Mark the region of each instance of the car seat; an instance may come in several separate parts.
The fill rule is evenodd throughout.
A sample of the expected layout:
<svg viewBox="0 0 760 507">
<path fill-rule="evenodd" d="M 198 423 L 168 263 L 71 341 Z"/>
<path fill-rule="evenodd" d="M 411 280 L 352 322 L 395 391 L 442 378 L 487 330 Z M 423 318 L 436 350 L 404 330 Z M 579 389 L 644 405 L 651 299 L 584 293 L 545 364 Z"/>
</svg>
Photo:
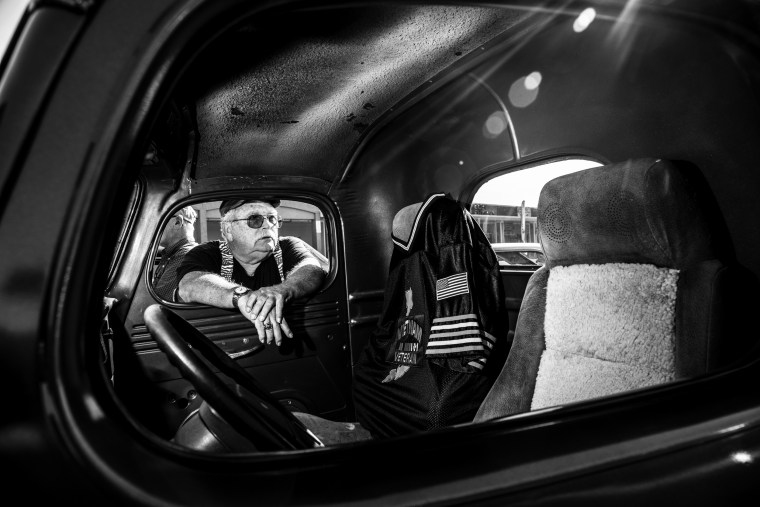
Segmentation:
<svg viewBox="0 0 760 507">
<path fill-rule="evenodd" d="M 400 210 L 394 218 L 392 239 L 394 244 L 382 312 L 377 326 L 354 368 L 354 399 L 358 421 L 376 437 L 387 437 L 434 429 L 463 422 L 470 422 L 502 367 L 508 348 L 508 321 L 497 257 L 483 232 L 463 205 L 446 194 L 432 194 L 423 202 L 410 205 Z"/>
<path fill-rule="evenodd" d="M 542 187 L 538 207 L 539 236 L 546 256 L 546 265 L 531 275 L 516 324 L 514 340 L 507 362 L 474 419 L 478 421 L 613 394 L 706 373 L 731 363 L 745 348 L 734 312 L 737 294 L 732 258 L 714 201 L 695 167 L 664 160 L 638 159 L 589 169 L 555 178 Z"/>
</svg>

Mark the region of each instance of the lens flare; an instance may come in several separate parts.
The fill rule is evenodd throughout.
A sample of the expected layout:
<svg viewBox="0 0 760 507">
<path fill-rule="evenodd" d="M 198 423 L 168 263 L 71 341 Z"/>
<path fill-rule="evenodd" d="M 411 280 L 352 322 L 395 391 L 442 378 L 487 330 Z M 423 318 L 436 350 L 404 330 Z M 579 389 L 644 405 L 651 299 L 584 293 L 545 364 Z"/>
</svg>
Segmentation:
<svg viewBox="0 0 760 507">
<path fill-rule="evenodd" d="M 525 88 L 528 90 L 532 90 L 537 89 L 541 82 L 542 77 L 541 72 L 535 71 L 528 75 L 525 79 Z"/>
<path fill-rule="evenodd" d="M 595 9 L 591 8 L 586 8 L 575 20 L 573 24 L 573 29 L 577 34 L 587 29 L 588 27 L 593 21 L 595 19 L 596 13 Z"/>
<path fill-rule="evenodd" d="M 734 462 L 744 464 L 748 464 L 753 462 L 753 457 L 747 452 L 735 452 L 731 457 Z"/>
<path fill-rule="evenodd" d="M 507 127 L 507 121 L 506 116 L 503 111 L 497 111 L 488 116 L 484 126 L 484 133 L 485 137 L 492 139 L 500 135 Z"/>
<path fill-rule="evenodd" d="M 516 107 L 521 108 L 526 107 L 535 101 L 538 95 L 539 90 L 539 86 L 542 80 L 542 76 L 540 72 L 534 71 L 528 75 L 517 79 L 511 86 L 508 93 L 508 97 L 511 104 Z"/>
</svg>

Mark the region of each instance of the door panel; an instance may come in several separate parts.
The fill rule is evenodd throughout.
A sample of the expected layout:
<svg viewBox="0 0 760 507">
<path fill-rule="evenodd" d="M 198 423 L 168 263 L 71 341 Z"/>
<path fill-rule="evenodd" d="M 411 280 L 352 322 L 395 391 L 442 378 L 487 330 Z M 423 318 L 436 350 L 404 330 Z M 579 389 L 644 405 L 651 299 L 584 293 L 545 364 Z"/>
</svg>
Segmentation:
<svg viewBox="0 0 760 507">
<path fill-rule="evenodd" d="M 172 310 L 196 327 L 230 355 L 235 356 L 237 362 L 277 398 L 294 410 L 302 410 L 335 420 L 352 420 L 353 408 L 350 401 L 350 350 L 348 342 L 346 300 L 344 284 L 336 283 L 343 278 L 343 267 L 339 267 L 329 286 L 313 297 L 292 302 L 286 309 L 285 316 L 294 334 L 292 339 L 284 338 L 282 346 L 260 344 L 253 324 L 235 311 L 197 305 L 172 305 Z M 144 376 L 153 392 L 130 393 L 124 398 L 152 404 L 148 410 L 160 412 L 163 418 L 160 432 L 172 432 L 202 401 L 191 384 L 184 379 L 159 348 L 145 326 L 143 312 L 149 306 L 157 302 L 149 293 L 142 275 L 124 322 L 124 339 L 129 341 L 139 366 L 127 374 Z M 129 390 L 140 384 L 145 391 L 147 385 L 132 378 L 115 385 L 118 393 L 120 384 Z"/>
</svg>

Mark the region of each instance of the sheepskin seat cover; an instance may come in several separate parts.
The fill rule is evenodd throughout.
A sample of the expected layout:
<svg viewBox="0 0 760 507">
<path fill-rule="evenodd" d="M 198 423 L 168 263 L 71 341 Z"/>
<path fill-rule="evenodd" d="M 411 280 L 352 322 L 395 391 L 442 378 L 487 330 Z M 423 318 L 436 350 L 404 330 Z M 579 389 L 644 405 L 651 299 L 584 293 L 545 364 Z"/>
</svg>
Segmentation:
<svg viewBox="0 0 760 507">
<path fill-rule="evenodd" d="M 674 319 L 678 270 L 639 264 L 613 264 L 560 266 L 551 270 L 547 288 L 545 323 L 546 348 L 541 356 L 531 410 L 663 383 L 675 379 L 675 363 Z"/>
</svg>

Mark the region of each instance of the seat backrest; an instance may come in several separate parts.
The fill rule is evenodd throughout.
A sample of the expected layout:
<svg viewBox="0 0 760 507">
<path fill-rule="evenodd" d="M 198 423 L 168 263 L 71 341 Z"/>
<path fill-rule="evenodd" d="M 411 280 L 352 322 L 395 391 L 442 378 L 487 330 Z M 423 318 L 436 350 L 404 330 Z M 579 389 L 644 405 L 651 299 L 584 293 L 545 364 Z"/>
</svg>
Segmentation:
<svg viewBox="0 0 760 507">
<path fill-rule="evenodd" d="M 398 211 L 393 223 L 393 251 L 384 298 L 383 310 L 376 328 L 354 369 L 354 399 L 358 421 L 376 437 L 386 437 L 433 429 L 471 421 L 501 368 L 508 348 L 508 319 L 497 258 L 483 232 L 463 205 L 444 194 L 432 194 L 424 202 L 410 205 Z"/>
<path fill-rule="evenodd" d="M 697 172 L 664 160 L 640 159 L 589 169 L 550 180 L 541 191 L 538 207 L 539 233 L 547 264 L 531 276 L 516 324 L 514 342 L 503 370 L 477 413 L 476 421 L 637 389 L 689 376 L 705 373 L 728 362 L 732 358 L 730 340 L 724 340 L 729 269 L 719 254 L 715 221 L 704 208 Z"/>
</svg>

